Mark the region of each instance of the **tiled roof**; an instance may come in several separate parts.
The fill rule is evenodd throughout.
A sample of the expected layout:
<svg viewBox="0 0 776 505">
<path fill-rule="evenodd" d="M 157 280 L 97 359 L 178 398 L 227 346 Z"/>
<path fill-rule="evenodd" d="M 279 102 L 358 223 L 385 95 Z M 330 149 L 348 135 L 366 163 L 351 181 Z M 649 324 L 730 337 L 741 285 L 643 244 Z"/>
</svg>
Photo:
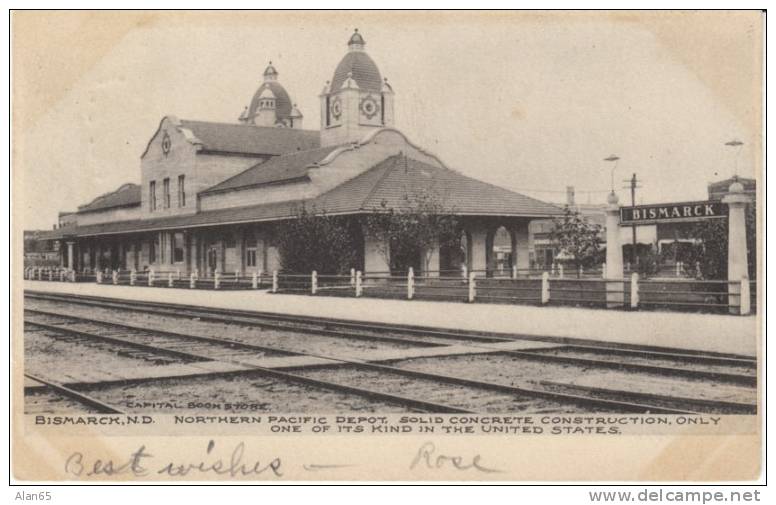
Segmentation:
<svg viewBox="0 0 776 505">
<path fill-rule="evenodd" d="M 121 186 L 115 191 L 101 195 L 89 203 L 78 207 L 79 213 L 101 210 L 118 207 L 133 206 L 140 205 L 141 201 L 141 189 L 138 184 L 128 183 Z"/>
<path fill-rule="evenodd" d="M 249 106 L 248 114 L 252 116 L 257 112 L 261 95 L 264 90 L 269 88 L 275 96 L 276 101 L 275 111 L 276 109 L 276 118 L 280 120 L 288 118 L 291 114 L 292 106 L 291 100 L 285 88 L 278 81 L 269 81 L 263 83 L 256 91 Z"/>
<path fill-rule="evenodd" d="M 322 160 L 339 146 L 330 146 L 278 156 L 253 166 L 244 171 L 201 192 L 206 193 L 225 191 L 239 188 L 292 180 L 306 176 L 308 166 Z"/>
<path fill-rule="evenodd" d="M 351 51 L 345 54 L 345 55 L 336 68 L 331 82 L 330 89 L 332 93 L 339 91 L 350 73 L 362 91 L 371 91 L 379 93 L 382 88 L 382 79 L 378 67 L 369 55 L 362 51 Z"/>
<path fill-rule="evenodd" d="M 140 219 L 103 223 L 74 227 L 66 227 L 46 232 L 42 238 L 47 240 L 64 238 L 70 236 L 84 237 L 125 233 L 143 232 L 170 229 L 240 223 L 282 219 L 295 216 L 304 202 L 298 200 L 226 209 L 222 209 L 197 213 L 192 215 L 170 217 L 154 219 Z"/>
<path fill-rule="evenodd" d="M 379 210 L 383 202 L 390 208 L 403 208 L 407 205 L 404 195 L 425 191 L 437 196 L 439 201 L 446 210 L 459 215 L 549 217 L 563 214 L 562 208 L 463 175 L 451 170 L 431 165 L 400 155 L 394 155 L 382 161 L 369 170 L 314 199 L 290 201 L 202 212 L 192 215 L 152 219 L 144 219 L 65 228 L 48 232 L 44 239 L 62 238 L 69 235 L 90 236 L 158 230 L 276 220 L 294 217 L 301 206 L 332 214 L 355 214 Z"/>
<path fill-rule="evenodd" d="M 316 208 L 331 213 L 364 212 L 380 209 L 383 203 L 389 208 L 401 209 L 408 206 L 406 195 L 429 193 L 449 212 L 464 215 L 489 215 L 549 217 L 562 214 L 563 210 L 559 207 L 500 187 L 477 180 L 448 169 L 435 166 L 401 155 L 396 155 L 388 158 L 366 172 L 352 179 L 317 198 L 314 203 Z"/>
<path fill-rule="evenodd" d="M 272 127 L 263 127 L 252 125 L 181 120 L 181 127 L 191 130 L 195 137 L 201 141 L 206 151 L 242 154 L 254 154 L 277 155 L 316 148 L 320 146 L 320 132 L 313 130 L 306 130 Z"/>
</svg>

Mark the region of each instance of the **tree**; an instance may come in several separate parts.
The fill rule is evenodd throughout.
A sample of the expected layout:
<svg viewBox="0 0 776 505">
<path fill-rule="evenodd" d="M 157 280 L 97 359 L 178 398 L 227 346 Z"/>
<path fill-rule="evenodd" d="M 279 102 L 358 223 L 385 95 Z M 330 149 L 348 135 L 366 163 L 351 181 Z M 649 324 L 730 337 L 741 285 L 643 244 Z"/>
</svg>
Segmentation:
<svg viewBox="0 0 776 505">
<path fill-rule="evenodd" d="M 696 264 L 701 270 L 694 273 L 698 278 L 709 279 L 727 279 L 728 235 L 728 219 L 713 219 L 700 222 L 693 227 L 692 236 L 699 240 L 681 259 L 685 262 L 692 271 L 696 271 Z M 752 203 L 746 206 L 745 220 L 747 239 L 747 250 L 748 272 L 750 280 L 756 278 L 756 205 Z"/>
<path fill-rule="evenodd" d="M 441 203 L 441 199 L 431 190 L 419 189 L 411 192 L 405 191 L 402 204 L 397 208 L 389 207 L 386 201 L 382 201 L 380 207 L 373 210 L 364 220 L 365 232 L 377 239 L 379 251 L 393 271 L 404 272 L 411 266 L 416 266 L 416 260 L 420 259 L 426 273 L 430 270 L 430 261 L 437 248 L 455 247 L 461 236 L 458 219 Z"/>
<path fill-rule="evenodd" d="M 276 241 L 279 251 L 282 270 L 287 272 L 308 273 L 314 270 L 321 274 L 344 274 L 356 265 L 361 247 L 357 235 L 352 228 L 353 223 L 345 218 L 328 215 L 324 212 L 317 213 L 314 208 L 309 211 L 303 206 L 297 210 L 295 218 L 282 223 L 276 231 Z"/>
<path fill-rule="evenodd" d="M 555 219 L 553 228 L 550 234 L 551 241 L 559 246 L 561 253 L 568 257 L 568 261 L 577 267 L 578 276 L 580 267 L 589 267 L 596 263 L 601 250 L 600 243 L 601 226 L 585 219 L 566 205 L 563 217 Z"/>
</svg>

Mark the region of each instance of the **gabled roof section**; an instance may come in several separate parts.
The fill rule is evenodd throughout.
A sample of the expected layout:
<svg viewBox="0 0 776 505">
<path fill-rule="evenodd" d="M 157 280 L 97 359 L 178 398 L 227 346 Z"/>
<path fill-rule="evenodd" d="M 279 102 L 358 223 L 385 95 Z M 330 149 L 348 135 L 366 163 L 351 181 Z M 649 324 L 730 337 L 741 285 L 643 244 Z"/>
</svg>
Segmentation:
<svg viewBox="0 0 776 505">
<path fill-rule="evenodd" d="M 141 189 L 139 185 L 131 183 L 125 183 L 116 190 L 99 196 L 87 204 L 79 206 L 77 212 L 81 213 L 99 211 L 119 207 L 137 206 L 141 204 Z"/>
<path fill-rule="evenodd" d="M 220 192 L 274 183 L 289 181 L 306 177 L 309 166 L 326 158 L 329 154 L 340 146 L 329 146 L 327 147 L 319 148 L 282 155 L 253 166 L 244 171 L 201 192 L 201 194 Z"/>
<path fill-rule="evenodd" d="M 316 148 L 320 146 L 320 135 L 318 131 L 273 127 L 264 127 L 252 125 L 184 120 L 180 120 L 180 127 L 190 131 L 201 144 L 204 151 L 208 152 L 251 155 L 278 155 Z"/>
<path fill-rule="evenodd" d="M 387 208 L 401 209 L 408 206 L 407 196 L 431 193 L 445 209 L 455 214 L 466 215 L 487 215 L 547 217 L 563 214 L 560 207 L 466 176 L 452 170 L 431 165 L 400 154 L 392 156 L 379 163 L 375 167 L 320 196 L 312 202 L 317 209 L 331 214 L 365 212 L 380 210 L 384 203 Z"/>
</svg>

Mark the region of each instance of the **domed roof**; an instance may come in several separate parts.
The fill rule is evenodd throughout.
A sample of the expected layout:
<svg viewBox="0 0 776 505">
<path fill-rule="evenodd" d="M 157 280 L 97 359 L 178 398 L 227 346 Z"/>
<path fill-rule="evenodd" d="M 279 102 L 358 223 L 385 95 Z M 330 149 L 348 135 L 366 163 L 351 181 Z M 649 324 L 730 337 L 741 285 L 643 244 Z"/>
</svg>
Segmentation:
<svg viewBox="0 0 776 505">
<path fill-rule="evenodd" d="M 275 98 L 275 109 L 277 121 L 281 121 L 286 119 L 291 115 L 292 109 L 292 103 L 289 95 L 283 86 L 277 80 L 278 72 L 270 61 L 264 72 L 264 81 L 255 93 L 248 108 L 247 112 L 244 112 L 240 119 L 252 122 L 257 112 L 261 98 Z"/>
<path fill-rule="evenodd" d="M 362 50 L 365 43 L 363 38 L 356 30 L 348 42 L 349 50 L 337 66 L 332 79 L 330 88 L 331 92 L 336 92 L 341 88 L 350 73 L 360 89 L 366 91 L 381 92 L 383 81 L 378 67 L 369 55 Z"/>
<path fill-rule="evenodd" d="M 254 117 L 258 109 L 260 100 L 266 89 L 275 96 L 276 109 L 276 116 L 278 120 L 286 119 L 291 115 L 292 103 L 289 95 L 282 85 L 276 81 L 267 81 L 260 86 L 254 95 L 249 107 L 248 113 L 248 117 Z"/>
</svg>

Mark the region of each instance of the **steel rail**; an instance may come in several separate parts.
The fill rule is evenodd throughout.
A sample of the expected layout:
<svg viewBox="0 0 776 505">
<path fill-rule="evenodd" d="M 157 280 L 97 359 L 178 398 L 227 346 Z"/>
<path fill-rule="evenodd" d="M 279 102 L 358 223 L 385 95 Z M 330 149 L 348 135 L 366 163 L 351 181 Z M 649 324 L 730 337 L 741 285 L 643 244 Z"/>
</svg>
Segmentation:
<svg viewBox="0 0 776 505">
<path fill-rule="evenodd" d="M 126 415 L 126 413 L 113 406 L 84 394 L 64 385 L 28 373 L 24 373 L 25 376 L 50 388 L 64 396 L 74 399 L 84 404 L 96 409 L 99 413 L 110 414 L 117 414 Z"/>
<path fill-rule="evenodd" d="M 361 396 L 373 400 L 388 402 L 426 412 L 443 413 L 474 413 L 468 410 L 388 393 L 361 388 L 344 384 L 310 378 L 279 370 L 262 367 L 234 360 L 213 359 L 201 354 L 184 351 L 172 351 L 166 348 L 140 344 L 146 350 L 160 354 L 173 353 L 177 355 L 186 356 L 191 360 L 229 363 L 247 367 L 241 372 L 255 372 L 271 377 L 318 387 L 339 392 L 343 391 Z M 97 340 L 104 340 L 127 345 L 130 341 L 114 337 L 106 337 L 94 333 L 78 330 L 66 329 L 39 323 L 32 324 L 49 328 L 53 331 L 61 331 L 72 335 L 76 335 Z M 63 394 L 67 390 L 79 394 L 65 386 L 61 386 Z M 168 379 L 177 379 L 177 377 L 168 377 Z M 313 356 L 308 353 L 304 356 Z"/>
<path fill-rule="evenodd" d="M 699 379 L 708 379 L 752 386 L 756 385 L 757 377 L 753 375 L 746 375 L 726 373 L 721 371 L 700 370 L 633 363 L 626 363 L 569 356 L 558 356 L 545 354 L 541 351 L 523 351 L 503 350 L 502 353 L 524 359 L 558 363 L 564 363 L 582 366 L 591 366 L 599 368 L 624 370 L 633 372 L 654 374 L 664 376 L 675 376 Z M 412 339 L 400 338 L 399 341 L 416 345 L 428 345 L 431 343 Z M 704 361 L 686 354 L 681 356 L 685 361 L 696 362 Z M 306 332 L 314 334 L 333 331 L 324 329 L 313 329 Z M 156 331 L 143 328 L 124 325 L 130 328 L 139 330 Z M 360 339 L 371 339 L 373 336 L 359 335 Z M 55 313 L 48 313 L 52 315 L 57 315 L 61 317 L 74 317 Z M 665 352 L 656 358 L 664 358 L 669 357 Z M 482 347 L 483 351 L 492 351 L 492 348 Z M 475 348 L 480 347 L 469 343 L 469 347 Z M 290 328 L 294 331 L 303 331 L 296 328 Z M 643 357 L 648 351 L 641 351 Z M 240 321 L 230 320 L 229 322 L 235 323 Z M 504 341 L 511 341 L 511 339 L 504 339 Z M 719 358 L 712 358 L 715 362 Z M 722 362 L 723 366 L 728 364 Z M 351 338 L 353 335 L 347 334 Z"/>
<path fill-rule="evenodd" d="M 232 319 L 227 319 L 216 315 L 241 317 L 258 326 L 277 327 L 257 320 L 266 319 L 290 322 L 296 324 L 319 324 L 327 326 L 338 326 L 366 330 L 394 331 L 401 333 L 435 337 L 445 339 L 478 340 L 485 342 L 506 342 L 521 340 L 556 343 L 567 345 L 580 345 L 604 349 L 666 354 L 678 353 L 683 356 L 694 357 L 699 361 L 709 358 L 726 358 L 756 361 L 752 358 L 726 353 L 686 350 L 678 351 L 674 348 L 611 342 L 602 343 L 589 339 L 536 335 L 480 332 L 459 332 L 451 330 L 428 327 L 368 322 L 309 316 L 272 313 L 234 309 L 226 309 L 159 302 L 150 302 L 83 295 L 50 293 L 34 291 L 25 291 L 25 296 L 31 298 L 102 307 L 123 309 L 154 314 L 187 317 L 181 311 L 190 311 L 192 316 L 208 321 L 221 322 L 239 322 Z M 304 329 L 290 328 L 299 331 Z"/>
<path fill-rule="evenodd" d="M 352 365 L 367 369 L 433 381 L 449 383 L 480 389 L 507 393 L 521 397 L 528 397 L 548 399 L 560 403 L 609 408 L 629 412 L 639 412 L 685 414 L 691 414 L 696 412 L 678 407 L 667 407 L 642 403 L 607 399 L 556 392 L 540 389 L 531 389 L 425 372 L 382 365 L 360 360 L 348 359 L 304 352 L 305 356 L 319 358 L 346 365 Z M 245 372 L 255 371 L 278 378 L 324 387 L 330 389 L 341 390 L 387 401 L 398 402 L 402 405 L 417 408 L 430 412 L 450 412 L 452 408 L 456 412 L 471 412 L 457 408 L 390 394 L 297 375 L 288 371 L 301 368 L 297 366 L 288 367 L 284 371 L 260 367 L 234 360 L 229 362 L 246 367 Z M 226 360 L 212 360 L 202 355 L 184 351 L 176 351 L 196 358 L 226 362 Z M 660 397 L 662 402 L 668 404 L 677 403 L 676 399 L 669 397 Z M 69 330 L 83 335 L 100 338 L 99 335 L 76 330 Z M 82 319 L 75 316 L 71 316 L 75 319 Z"/>
</svg>

